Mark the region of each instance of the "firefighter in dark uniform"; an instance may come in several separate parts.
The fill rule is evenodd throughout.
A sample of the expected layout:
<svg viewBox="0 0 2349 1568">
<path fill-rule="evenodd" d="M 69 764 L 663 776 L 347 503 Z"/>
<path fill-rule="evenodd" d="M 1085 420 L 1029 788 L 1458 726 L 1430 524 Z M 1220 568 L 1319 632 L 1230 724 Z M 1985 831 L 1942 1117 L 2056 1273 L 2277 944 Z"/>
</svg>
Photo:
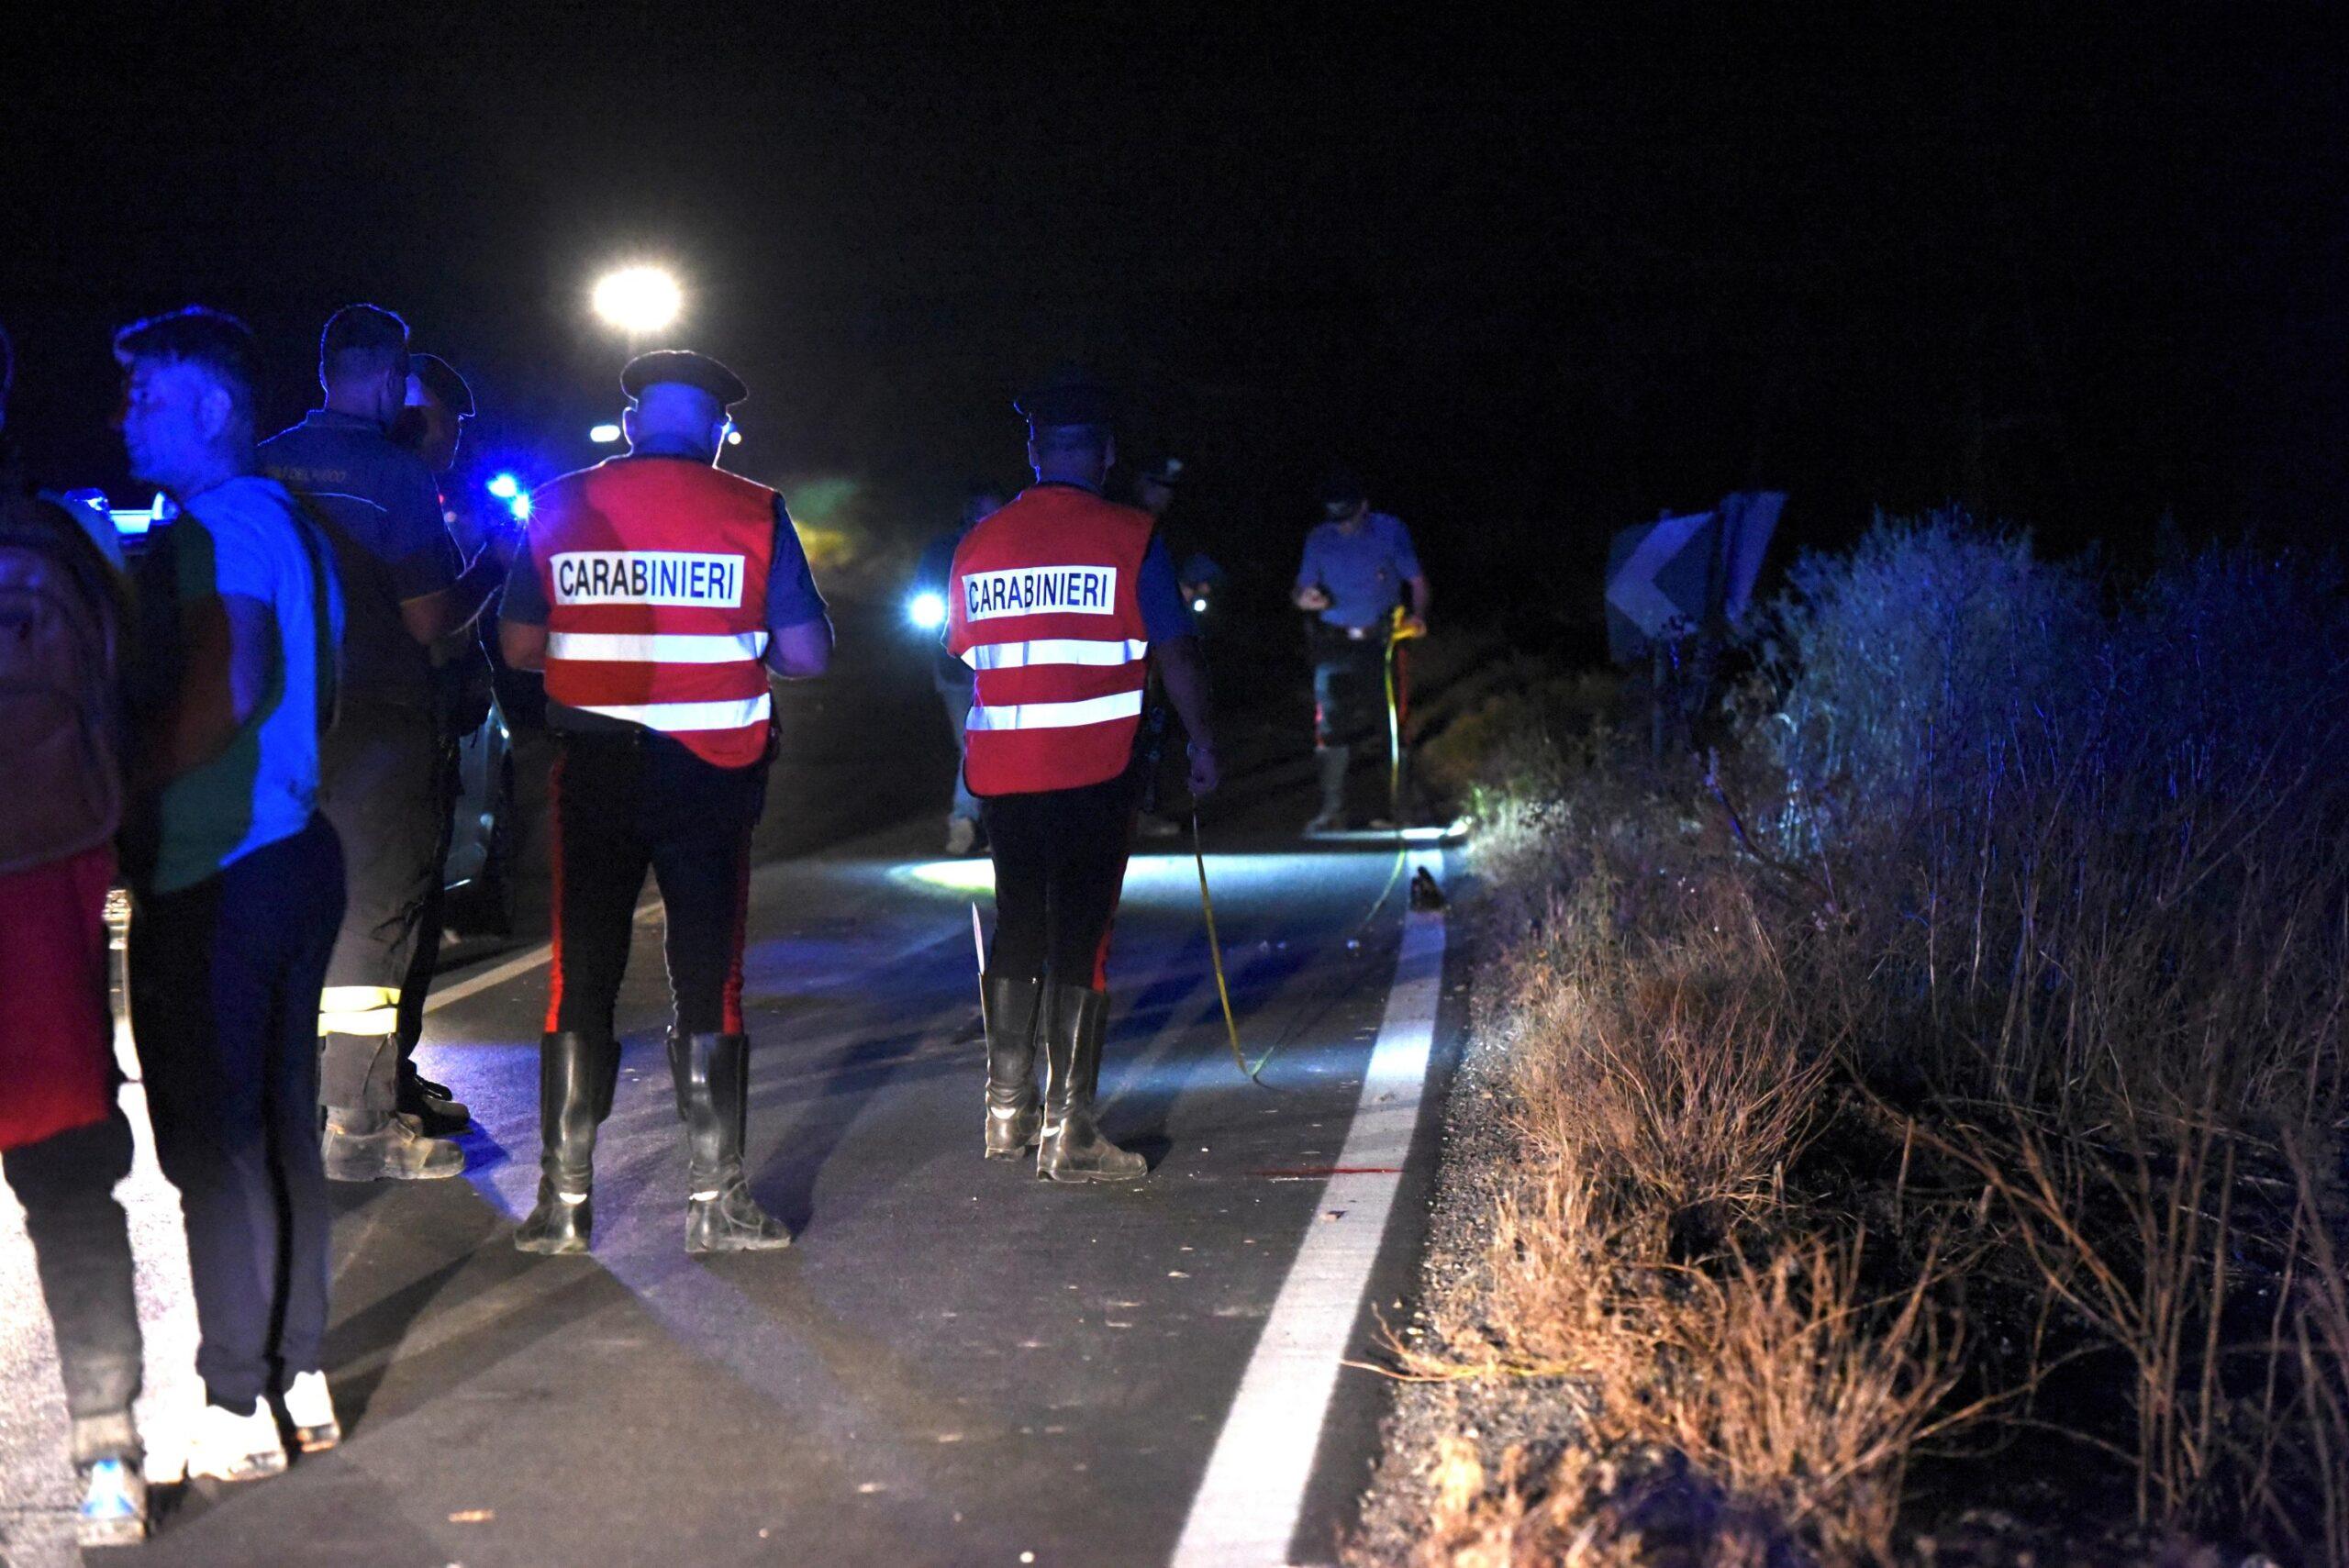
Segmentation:
<svg viewBox="0 0 2349 1568">
<path fill-rule="evenodd" d="M 1154 665 L 1189 737 L 1189 787 L 1202 796 L 1218 784 L 1204 661 L 1173 566 L 1148 513 L 1102 499 L 1102 484 L 1115 456 L 1108 394 L 1091 380 L 1065 374 L 1021 399 L 1036 484 L 969 531 L 956 550 L 948 585 L 947 648 L 974 671 L 976 690 L 966 729 L 966 781 L 981 800 L 995 873 L 996 927 L 982 984 L 987 1045 L 985 1155 L 1015 1159 L 1035 1147 L 1039 1177 L 1068 1183 L 1136 1181 L 1147 1173 L 1144 1159 L 1108 1141 L 1095 1123 L 1094 1105 L 1107 1023 L 1106 959 L 1141 788 L 1134 756 L 1146 685 Z M 1046 1065 L 1041 1098 L 1034 1081 L 1039 1041 Z"/>
<path fill-rule="evenodd" d="M 346 1181 L 451 1177 L 463 1169 L 462 1150 L 437 1133 L 463 1124 L 461 1112 L 411 1081 L 411 1105 L 431 1118 L 401 1113 L 399 1023 L 404 994 L 427 983 L 415 961 L 439 881 L 447 825 L 431 650 L 467 630 L 496 591 L 504 573 L 485 551 L 465 567 L 445 524 L 436 484 L 426 464 L 389 434 L 406 405 L 411 370 L 407 327 L 395 313 L 360 303 L 337 311 L 322 330 L 318 365 L 324 405 L 258 448 L 263 470 L 291 491 L 331 542 L 348 614 L 340 717 L 322 744 L 319 805 L 340 837 L 347 867 L 348 902 L 320 1006 L 322 1155 L 328 1177 Z"/>
<path fill-rule="evenodd" d="M 752 1198 L 744 1175 L 748 1051 L 740 996 L 751 844 L 773 752 L 770 674 L 812 678 L 829 667 L 833 632 L 790 517 L 775 492 L 717 468 L 745 387 L 728 368 L 699 353 L 666 350 L 633 359 L 623 373 L 629 455 L 562 477 L 534 492 L 528 539 L 512 569 L 499 628 L 505 659 L 517 669 L 543 670 L 555 751 L 551 784 L 554 940 L 541 1059 L 542 1175 L 536 1206 L 515 1237 L 522 1251 L 584 1251 L 590 1240 L 592 1158 L 598 1125 L 610 1113 L 619 1058 L 613 1020 L 640 892 L 649 866 L 662 894 L 674 1017 L 667 1047 L 690 1169 L 685 1246 L 692 1253 L 784 1248 L 790 1234 Z"/>
</svg>

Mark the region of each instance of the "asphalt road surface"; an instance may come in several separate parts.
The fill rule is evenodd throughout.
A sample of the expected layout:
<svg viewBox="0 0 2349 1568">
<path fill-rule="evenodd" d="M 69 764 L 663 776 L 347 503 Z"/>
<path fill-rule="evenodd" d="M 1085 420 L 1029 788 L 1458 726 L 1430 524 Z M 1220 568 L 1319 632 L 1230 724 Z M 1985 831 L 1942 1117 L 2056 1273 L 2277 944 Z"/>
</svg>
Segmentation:
<svg viewBox="0 0 2349 1568">
<path fill-rule="evenodd" d="M 625 1056 L 616 1108 L 598 1150 L 596 1252 L 589 1258 L 526 1258 L 509 1241 L 536 1185 L 536 1043 L 547 973 L 535 948 L 507 952 L 442 977 L 420 1060 L 471 1104 L 478 1124 L 464 1180 L 338 1188 L 329 1373 L 348 1438 L 281 1478 L 239 1488 L 169 1488 L 167 1518 L 138 1560 L 161 1564 L 940 1563 L 1245 1563 L 1329 1561 L 1373 1455 L 1383 1391 L 1338 1358 L 1360 1355 L 1410 1275 L 1459 996 L 1444 972 L 1442 916 L 1407 914 L 1393 849 L 1374 842 L 1305 851 L 1278 828 L 1303 812 L 1269 765 L 1210 830 L 1216 913 L 1247 1051 L 1277 1051 L 1257 1084 L 1240 1075 L 1227 1049 L 1188 853 L 1136 859 L 1111 965 L 1116 1002 L 1101 1092 L 1106 1129 L 1152 1158 L 1149 1180 L 1132 1189 L 1059 1188 L 979 1155 L 982 1082 L 971 906 L 990 917 L 984 861 L 939 861 L 933 815 L 763 865 L 754 887 L 744 997 L 753 1045 L 750 1162 L 755 1192 L 798 1236 L 785 1253 L 696 1260 L 683 1254 L 684 1156 L 660 1039 L 667 1010 L 656 914 L 642 918 L 619 1013 Z M 12 1565 L 72 1562 L 62 1407 L 19 1214 L 0 1194 L 0 1558 Z M 169 1476 L 193 1400 L 192 1329 L 175 1203 L 143 1151 L 130 1201 L 149 1329 L 150 1468 Z M 799 698 L 807 734 L 872 733 L 900 763 L 928 716 L 902 680 Z M 812 771 L 778 789 L 771 839 L 789 840 L 795 813 L 837 824 L 852 775 Z M 1412 852 L 1442 875 L 1441 850 Z"/>
</svg>

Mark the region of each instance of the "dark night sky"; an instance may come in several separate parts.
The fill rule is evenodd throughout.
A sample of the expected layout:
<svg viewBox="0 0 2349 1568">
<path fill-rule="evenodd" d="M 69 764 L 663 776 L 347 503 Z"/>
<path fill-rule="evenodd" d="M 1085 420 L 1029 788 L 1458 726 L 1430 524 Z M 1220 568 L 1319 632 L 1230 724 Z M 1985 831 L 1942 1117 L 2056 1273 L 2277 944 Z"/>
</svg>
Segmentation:
<svg viewBox="0 0 2349 1568">
<path fill-rule="evenodd" d="M 58 9 L 9 67 L 1 309 L 23 361 L 14 421 L 44 480 L 121 484 L 106 334 L 129 317 L 200 298 L 250 319 L 273 355 L 272 415 L 299 415 L 317 321 L 348 298 L 378 299 L 469 372 L 485 405 L 479 451 L 542 476 L 591 457 L 584 428 L 614 409 L 620 346 L 586 317 L 585 286 L 607 261 L 666 259 L 691 290 L 683 339 L 734 362 L 753 386 L 739 466 L 764 479 L 858 479 L 863 522 L 918 535 L 972 472 L 1018 472 L 1008 391 L 1038 367 L 1083 357 L 1129 391 L 1129 453 L 1174 446 L 1205 470 L 1190 523 L 1229 562 L 1285 571 L 1317 473 L 1335 455 L 1366 468 L 1449 583 L 1536 602 L 1585 579 L 1610 528 L 1751 484 L 1788 488 L 1797 538 L 1845 538 L 1870 512 L 1961 498 L 2071 548 L 2101 537 L 2125 554 L 2167 508 L 2192 532 L 2263 527 L 2328 539 L 2348 483 L 2349 70 L 2337 20 L 2288 7 L 2082 7 L 1767 11 L 1801 19 L 1729 24 L 1730 7 L 1642 8 L 1623 26 L 1587 9 L 1438 7 L 958 6 L 926 22 L 896 9 L 540 5 L 465 7 L 316 5 Z"/>
</svg>

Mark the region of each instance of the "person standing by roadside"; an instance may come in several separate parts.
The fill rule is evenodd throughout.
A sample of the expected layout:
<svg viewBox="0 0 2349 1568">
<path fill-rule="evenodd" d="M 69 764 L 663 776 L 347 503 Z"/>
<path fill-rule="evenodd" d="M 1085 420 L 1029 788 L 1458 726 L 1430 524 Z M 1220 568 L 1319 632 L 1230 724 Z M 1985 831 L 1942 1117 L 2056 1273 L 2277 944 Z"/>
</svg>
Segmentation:
<svg viewBox="0 0 2349 1568">
<path fill-rule="evenodd" d="M 1181 595 L 1196 617 L 1208 609 L 1210 596 L 1221 584 L 1222 571 L 1205 554 L 1187 550 L 1168 526 L 1168 515 L 1175 506 L 1187 467 L 1183 459 L 1170 455 L 1143 470 L 1134 483 L 1135 504 L 1155 520 L 1157 539 L 1174 565 Z M 1154 676 L 1146 698 L 1141 743 L 1144 790 L 1136 827 L 1142 839 L 1167 840 L 1181 834 L 1180 817 L 1168 809 L 1181 787 L 1187 767 L 1173 760 L 1169 740 L 1170 716 L 1160 683 Z"/>
<path fill-rule="evenodd" d="M 115 573 L 76 517 L 28 488 L 5 420 L 15 365 L 6 334 L 0 332 L 0 749 L 9 757 L 16 803 L 0 822 L 0 1170 L 23 1207 L 59 1355 L 80 1493 L 76 1536 L 83 1547 L 132 1543 L 147 1533 L 142 1449 L 132 1409 L 142 1379 L 142 1348 L 126 1215 L 112 1193 L 132 1166 L 132 1132 L 117 1103 L 104 908 L 123 799 L 118 658 L 125 606 Z"/>
<path fill-rule="evenodd" d="M 1291 597 L 1297 607 L 1315 617 L 1308 624 L 1308 647 L 1313 667 L 1315 752 L 1319 773 L 1320 804 L 1306 832 L 1341 831 L 1348 826 L 1347 781 L 1353 748 L 1385 730 L 1386 675 L 1393 613 L 1408 595 L 1409 609 L 1400 630 L 1410 636 L 1424 635 L 1432 593 L 1408 531 L 1397 517 L 1373 510 L 1360 478 L 1343 469 L 1333 472 L 1320 494 L 1325 519 L 1308 533 Z"/>
<path fill-rule="evenodd" d="M 131 1023 L 161 1167 L 181 1194 L 200 1337 L 195 1367 L 206 1392 L 189 1454 L 190 1475 L 239 1481 L 276 1473 L 287 1464 L 271 1397 L 276 1396 L 304 1451 L 332 1447 L 340 1436 L 320 1357 L 328 1311 L 330 1218 L 317 1133 L 317 1008 L 343 903 L 342 859 L 334 829 L 317 809 L 321 736 L 333 716 L 343 617 L 328 546 L 283 486 L 259 473 L 254 446 L 251 334 L 235 318 L 194 306 L 124 328 L 114 343 L 126 380 L 121 428 L 132 475 L 169 493 L 180 515 L 151 536 L 137 574 L 138 656 L 128 695 L 134 747 L 123 867 L 133 895 L 128 956 Z"/>
<path fill-rule="evenodd" d="M 956 747 L 956 772 L 945 848 L 949 855 L 967 855 L 983 846 L 980 832 L 981 807 L 963 774 L 966 751 L 965 726 L 973 697 L 973 673 L 962 662 L 940 649 L 933 653 L 933 684 L 941 698 Z M 933 539 L 919 560 L 912 584 L 911 611 L 917 628 L 934 632 L 944 623 L 946 586 L 955 550 L 975 524 L 1005 505 L 1001 486 L 976 481 L 967 488 L 960 526 Z"/>
<path fill-rule="evenodd" d="M 417 924 L 416 945 L 400 988 L 395 1035 L 395 1112 L 414 1118 L 427 1137 L 448 1138 L 470 1124 L 469 1112 L 448 1086 L 423 1077 L 412 1060 L 420 1040 L 429 981 L 437 970 L 446 900 L 442 869 L 448 860 L 459 787 L 459 742 L 487 717 L 492 674 L 478 620 L 432 647 L 432 713 L 438 747 L 436 819 L 439 828 Z M 406 403 L 389 432 L 395 444 L 417 455 L 434 478 L 444 526 L 460 541 L 459 517 L 444 486 L 462 443 L 463 425 L 476 413 L 470 388 L 453 366 L 436 354 L 411 353 Z"/>
<path fill-rule="evenodd" d="M 620 1056 L 613 1018 L 648 867 L 662 891 L 673 1014 L 667 1052 L 688 1156 L 685 1250 L 703 1253 L 782 1249 L 791 1235 L 751 1195 L 744 1167 L 750 1053 L 740 999 L 751 851 L 774 747 L 770 674 L 807 679 L 827 671 L 833 628 L 781 495 L 717 467 L 745 386 L 724 364 L 689 350 L 640 354 L 622 372 L 629 454 L 554 480 L 533 494 L 531 528 L 501 606 L 500 642 L 513 668 L 543 671 L 557 751 L 551 788 L 556 910 L 540 1067 L 542 1172 L 536 1206 L 515 1232 L 516 1247 L 530 1253 L 584 1252 L 592 1240 L 592 1160 L 598 1126 L 611 1111 Z"/>
<path fill-rule="evenodd" d="M 1146 684 L 1154 665 L 1189 738 L 1189 788 L 1205 796 L 1219 782 L 1203 659 L 1172 564 L 1147 513 L 1107 501 L 1100 493 L 1115 455 L 1108 392 L 1083 375 L 1064 374 L 1020 398 L 1036 484 L 974 528 L 957 550 L 950 577 L 946 647 L 976 673 L 965 773 L 985 806 L 998 919 L 982 982 L 987 1047 L 984 1155 L 1014 1159 L 1035 1148 L 1039 1177 L 1063 1183 L 1134 1182 L 1147 1174 L 1146 1161 L 1100 1133 L 1093 1112 L 1108 1021 L 1107 955 L 1129 855 L 1140 785 L 1136 744 Z M 1046 1065 L 1041 1100 L 1033 1079 L 1040 1039 Z"/>
<path fill-rule="evenodd" d="M 318 370 L 325 405 L 260 446 L 262 468 L 292 492 L 329 539 L 351 619 L 341 719 L 327 741 L 320 801 L 344 848 L 351 893 L 320 1013 L 323 1161 L 329 1179 L 351 1181 L 452 1177 L 464 1167 L 462 1149 L 398 1112 L 399 1024 L 404 990 L 422 982 L 413 965 L 430 897 L 441 876 L 438 851 L 446 831 L 431 649 L 470 628 L 501 581 L 501 567 L 486 553 L 462 573 L 433 477 L 420 458 L 393 443 L 388 431 L 406 403 L 410 365 L 407 325 L 393 312 L 361 303 L 336 311 L 321 332 Z M 462 1125 L 456 1109 L 445 1100 L 431 1102 L 437 1125 Z"/>
</svg>

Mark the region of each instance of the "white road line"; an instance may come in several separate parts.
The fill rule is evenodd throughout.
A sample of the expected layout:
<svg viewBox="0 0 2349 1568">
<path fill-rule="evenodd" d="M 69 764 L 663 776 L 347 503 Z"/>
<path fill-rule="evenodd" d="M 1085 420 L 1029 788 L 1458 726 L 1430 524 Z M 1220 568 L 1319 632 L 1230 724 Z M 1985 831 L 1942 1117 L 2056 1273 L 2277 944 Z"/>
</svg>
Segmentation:
<svg viewBox="0 0 2349 1568">
<path fill-rule="evenodd" d="M 1173 1568 L 1261 1568 L 1286 1563 L 1330 1398 L 1414 1137 L 1432 1046 L 1446 938 L 1442 913 L 1408 913 L 1388 1003 L 1338 1164 L 1345 1173 L 1330 1177 L 1240 1385 L 1172 1558 Z M 1438 856 L 1421 851 L 1412 861 L 1432 867 Z"/>
<path fill-rule="evenodd" d="M 543 943 L 510 960 L 429 994 L 423 1010 L 429 1014 L 529 973 L 551 961 L 552 943 Z M 663 909 L 657 895 L 644 899 L 637 907 L 633 918 L 638 923 L 646 922 Z"/>
<path fill-rule="evenodd" d="M 548 962 L 551 955 L 551 944 L 541 944 L 526 953 L 430 994 L 423 1007 L 427 1013 L 433 1012 L 529 973 Z"/>
</svg>

